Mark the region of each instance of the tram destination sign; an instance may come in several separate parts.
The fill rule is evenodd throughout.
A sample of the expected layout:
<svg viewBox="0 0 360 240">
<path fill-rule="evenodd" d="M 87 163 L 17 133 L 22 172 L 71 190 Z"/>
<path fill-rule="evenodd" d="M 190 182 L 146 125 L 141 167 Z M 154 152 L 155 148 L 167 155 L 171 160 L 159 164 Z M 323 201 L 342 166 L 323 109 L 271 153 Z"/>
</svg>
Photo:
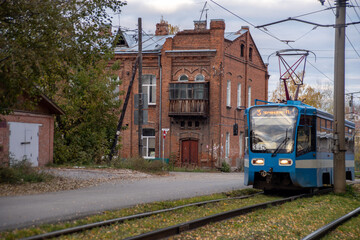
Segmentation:
<svg viewBox="0 0 360 240">
<path fill-rule="evenodd" d="M 297 113 L 297 109 L 293 107 L 289 108 L 290 107 L 272 108 L 266 107 L 268 108 L 257 108 L 252 110 L 254 110 L 252 114 L 255 117 L 276 117 L 291 116 L 295 116 Z"/>
</svg>

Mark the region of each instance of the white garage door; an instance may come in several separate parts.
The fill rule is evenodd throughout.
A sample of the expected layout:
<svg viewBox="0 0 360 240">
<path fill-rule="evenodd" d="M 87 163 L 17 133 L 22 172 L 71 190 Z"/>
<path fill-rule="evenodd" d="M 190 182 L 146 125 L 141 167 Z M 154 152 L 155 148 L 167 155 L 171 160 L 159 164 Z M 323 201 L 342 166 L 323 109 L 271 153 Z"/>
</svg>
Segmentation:
<svg viewBox="0 0 360 240">
<path fill-rule="evenodd" d="M 10 130 L 9 148 L 10 156 L 10 165 L 13 160 L 21 160 L 26 159 L 34 166 L 38 166 L 39 142 L 39 137 L 38 135 L 39 131 L 39 127 L 41 124 L 24 123 L 16 122 L 9 122 Z"/>
</svg>

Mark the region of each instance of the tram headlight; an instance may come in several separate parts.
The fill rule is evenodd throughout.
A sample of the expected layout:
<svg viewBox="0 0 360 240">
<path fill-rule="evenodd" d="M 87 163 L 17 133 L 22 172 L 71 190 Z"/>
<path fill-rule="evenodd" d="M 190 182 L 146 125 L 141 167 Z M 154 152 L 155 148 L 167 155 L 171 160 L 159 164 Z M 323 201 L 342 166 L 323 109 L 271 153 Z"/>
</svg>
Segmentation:
<svg viewBox="0 0 360 240">
<path fill-rule="evenodd" d="M 291 166 L 293 163 L 292 159 L 279 159 L 279 165 L 282 166 Z"/>
<path fill-rule="evenodd" d="M 252 165 L 264 165 L 265 162 L 263 158 L 253 158 L 252 161 Z"/>
</svg>

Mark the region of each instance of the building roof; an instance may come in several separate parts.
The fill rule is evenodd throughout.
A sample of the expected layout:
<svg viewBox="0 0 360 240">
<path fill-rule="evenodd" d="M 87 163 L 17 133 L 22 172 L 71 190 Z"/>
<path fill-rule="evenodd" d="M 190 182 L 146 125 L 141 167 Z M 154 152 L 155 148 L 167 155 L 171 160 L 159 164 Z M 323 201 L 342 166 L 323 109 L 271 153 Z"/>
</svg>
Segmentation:
<svg viewBox="0 0 360 240">
<path fill-rule="evenodd" d="M 119 54 L 134 53 L 138 51 L 138 34 L 133 31 L 120 31 L 118 32 L 120 40 L 117 45 L 115 49 L 115 54 Z M 143 33 L 142 36 L 142 52 L 157 52 L 161 51 L 162 47 L 165 42 L 167 38 L 172 38 L 176 35 L 167 35 L 157 36 L 153 34 L 149 34 Z M 236 32 L 224 32 L 224 38 L 229 41 L 233 41 L 248 31 L 247 29 L 242 29 Z"/>
</svg>

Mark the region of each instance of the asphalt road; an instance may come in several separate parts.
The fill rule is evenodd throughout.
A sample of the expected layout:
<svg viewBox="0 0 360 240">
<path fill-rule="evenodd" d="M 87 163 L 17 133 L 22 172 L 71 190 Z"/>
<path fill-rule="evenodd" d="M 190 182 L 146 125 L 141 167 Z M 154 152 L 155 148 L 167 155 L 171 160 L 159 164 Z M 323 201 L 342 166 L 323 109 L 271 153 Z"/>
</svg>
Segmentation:
<svg viewBox="0 0 360 240">
<path fill-rule="evenodd" d="M 246 188 L 243 183 L 243 173 L 172 173 L 168 176 L 157 177 L 106 183 L 97 186 L 75 190 L 42 194 L 10 197 L 0 197 L 0 230 L 22 228 L 42 223 L 52 223 L 60 221 L 75 219 L 81 217 L 102 212 L 106 210 L 111 210 L 123 208 L 149 202 L 178 199 L 244 188 Z"/>
</svg>

